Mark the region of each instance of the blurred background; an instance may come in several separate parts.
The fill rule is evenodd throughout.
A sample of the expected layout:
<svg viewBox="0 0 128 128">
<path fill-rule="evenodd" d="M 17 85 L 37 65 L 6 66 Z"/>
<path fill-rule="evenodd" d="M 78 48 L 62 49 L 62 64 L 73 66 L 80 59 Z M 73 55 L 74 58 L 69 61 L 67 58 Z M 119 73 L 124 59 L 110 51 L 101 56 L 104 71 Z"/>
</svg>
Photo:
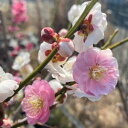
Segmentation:
<svg viewBox="0 0 128 128">
<path fill-rule="evenodd" d="M 128 43 L 127 43 L 113 50 L 115 56 L 118 60 L 120 72 L 120 79 L 118 83 L 117 89 L 109 95 L 103 97 L 100 101 L 93 103 L 84 98 L 85 99 L 78 99 L 74 97 L 70 96 L 67 100 L 65 105 L 57 109 L 53 110 L 49 122 L 46 124 L 51 128 L 128 128 L 128 68 Z M 12 52 L 19 41 L 17 38 L 18 35 L 21 34 L 23 35 L 22 44 L 23 49 L 29 41 L 35 45 L 31 52 L 32 63 L 34 67 L 38 64 L 34 60 L 36 59 L 37 51 L 41 42 L 40 39 L 40 32 L 43 27 L 50 26 L 54 28 L 58 32 L 62 28 L 69 28 L 69 24 L 67 16 L 68 11 L 73 4 L 80 4 L 87 0 L 27 0 L 27 14 L 29 18 L 28 21 L 19 26 L 21 30 L 10 32 L 9 27 L 12 23 L 12 16 L 11 12 L 12 0 L 0 0 L 0 65 L 8 71 L 14 72 L 10 68 L 13 62 L 14 56 Z M 112 33 L 113 33 L 116 28 L 118 28 L 119 32 L 115 38 L 114 37 L 113 43 L 117 42 L 124 39 L 124 38 L 128 37 L 128 0 L 101 0 L 103 12 L 107 14 L 108 24 L 107 29 L 105 33 L 105 42 Z M 25 126 L 28 127 L 47 128 L 47 126 Z"/>
</svg>

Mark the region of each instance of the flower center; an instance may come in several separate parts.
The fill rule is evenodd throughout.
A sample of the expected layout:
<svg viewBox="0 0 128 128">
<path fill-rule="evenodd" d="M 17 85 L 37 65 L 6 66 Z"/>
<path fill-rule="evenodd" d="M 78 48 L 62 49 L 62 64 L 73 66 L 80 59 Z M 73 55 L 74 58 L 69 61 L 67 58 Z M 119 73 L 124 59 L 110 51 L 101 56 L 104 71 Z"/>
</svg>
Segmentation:
<svg viewBox="0 0 128 128">
<path fill-rule="evenodd" d="M 61 62 L 65 60 L 66 58 L 61 56 L 58 52 L 53 58 L 52 61 L 54 63 Z M 46 52 L 45 50 L 45 55 L 47 56 L 53 51 L 51 50 L 47 50 Z"/>
<path fill-rule="evenodd" d="M 20 55 L 17 59 L 17 62 L 21 64 L 22 63 L 25 61 L 23 59 Z"/>
<path fill-rule="evenodd" d="M 80 36 L 84 36 L 84 40 L 86 40 L 87 36 L 92 32 L 93 32 L 94 28 L 92 24 L 92 15 L 89 15 L 88 19 L 85 19 L 83 23 L 80 27 L 80 31 L 79 29 L 78 33 Z"/>
<path fill-rule="evenodd" d="M 89 74 L 91 79 L 97 80 L 97 81 L 101 80 L 104 76 L 105 72 L 107 71 L 106 68 L 103 67 L 98 65 L 96 65 L 92 67 L 91 66 Z"/>
<path fill-rule="evenodd" d="M 31 104 L 33 108 L 37 110 L 37 109 L 41 109 L 43 106 L 43 100 L 42 100 L 39 98 L 35 98 L 33 99 L 34 98 L 30 99 L 29 103 Z"/>
</svg>

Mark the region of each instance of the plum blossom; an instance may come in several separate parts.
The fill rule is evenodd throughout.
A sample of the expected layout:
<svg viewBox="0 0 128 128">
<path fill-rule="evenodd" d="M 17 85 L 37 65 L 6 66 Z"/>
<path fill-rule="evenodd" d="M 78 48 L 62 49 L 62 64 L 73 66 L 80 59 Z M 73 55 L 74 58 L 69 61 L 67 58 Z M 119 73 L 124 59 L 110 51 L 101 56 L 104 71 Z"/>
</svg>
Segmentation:
<svg viewBox="0 0 128 128">
<path fill-rule="evenodd" d="M 12 11 L 13 19 L 15 23 L 19 24 L 27 21 L 28 19 L 27 13 L 26 2 L 25 0 L 13 0 Z"/>
<path fill-rule="evenodd" d="M 38 80 L 34 81 L 32 85 L 28 85 L 25 90 L 25 97 L 22 102 L 22 107 L 26 114 L 28 121 L 29 124 L 35 124 L 39 122 L 40 123 L 44 123 L 48 121 L 50 114 L 50 106 L 52 106 L 54 102 L 55 98 L 54 92 L 52 88 L 50 86 L 48 82 L 43 80 Z"/>
<path fill-rule="evenodd" d="M 24 66 L 30 62 L 30 54 L 27 52 L 22 52 L 15 58 L 12 68 L 15 70 L 19 70 Z"/>
<path fill-rule="evenodd" d="M 14 93 L 14 89 L 15 91 L 18 87 L 18 84 L 17 83 L 14 79 L 12 75 L 9 73 L 5 73 L 2 68 L 1 66 L 0 68 L 0 75 L 1 73 L 0 80 L 0 102 L 2 102 L 7 98 L 13 95 Z"/>
<path fill-rule="evenodd" d="M 52 72 L 54 72 L 56 69 L 57 68 L 64 64 L 68 58 L 67 56 L 70 56 L 73 52 L 74 51 L 72 47 L 73 47 L 73 45 L 72 41 L 68 39 L 63 39 L 65 40 L 60 41 L 60 48 L 59 48 L 60 50 L 58 52 L 53 58 L 50 62 L 46 67 L 47 68 Z M 51 44 L 44 42 L 40 45 L 40 49 L 38 53 L 38 59 L 40 63 L 44 61 L 48 55 L 52 52 L 53 48 L 55 47 L 54 44 Z"/>
<path fill-rule="evenodd" d="M 79 54 L 74 65 L 73 66 L 73 77 L 77 84 L 78 84 L 78 88 L 82 91 L 91 96 L 100 97 L 108 94 L 115 89 L 118 79 L 119 76 L 118 65 L 116 58 L 113 57 L 110 49 L 105 50 L 101 50 L 97 48 L 90 48 L 86 51 Z"/>
<path fill-rule="evenodd" d="M 102 13 L 101 8 L 101 4 L 98 2 L 97 2 L 87 16 L 83 22 L 80 26 L 77 32 L 74 34 L 75 36 L 73 40 L 75 47 L 75 49 L 77 52 L 81 52 L 86 50 L 86 48 L 94 44 L 98 44 L 97 43 L 104 38 L 104 32 L 106 28 L 107 24 L 106 18 L 106 14 Z M 90 2 L 84 2 L 81 6 L 76 8 L 78 8 L 78 12 L 76 12 L 80 14 L 77 14 L 76 18 L 74 18 L 73 22 L 72 20 L 72 25 L 74 25 L 77 21 L 81 15 L 82 13 L 89 3 Z M 69 17 L 72 17 L 71 14 L 72 16 L 74 6 L 69 12 L 72 12 L 72 13 L 68 13 L 70 14 Z M 95 43 L 94 42 L 95 39 Z"/>
</svg>

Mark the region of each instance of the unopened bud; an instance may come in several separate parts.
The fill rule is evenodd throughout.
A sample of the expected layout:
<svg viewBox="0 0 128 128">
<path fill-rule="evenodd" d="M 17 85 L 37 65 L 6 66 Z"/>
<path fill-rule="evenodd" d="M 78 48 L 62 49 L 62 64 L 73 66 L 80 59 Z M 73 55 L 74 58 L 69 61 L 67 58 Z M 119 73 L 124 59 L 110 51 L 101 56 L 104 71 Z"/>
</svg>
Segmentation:
<svg viewBox="0 0 128 128">
<path fill-rule="evenodd" d="M 42 29 L 41 33 L 41 37 L 42 41 L 44 41 L 51 44 L 55 42 L 55 38 L 54 37 L 56 34 L 53 29 L 49 27 L 46 27 Z"/>
<path fill-rule="evenodd" d="M 64 57 L 68 57 L 72 55 L 74 51 L 74 46 L 73 41 L 67 38 L 66 38 L 62 40 L 61 40 L 59 44 L 59 54 Z"/>
<path fill-rule="evenodd" d="M 59 34 L 61 37 L 65 37 L 68 32 L 68 30 L 63 28 L 63 30 L 62 28 L 59 32 Z"/>
</svg>

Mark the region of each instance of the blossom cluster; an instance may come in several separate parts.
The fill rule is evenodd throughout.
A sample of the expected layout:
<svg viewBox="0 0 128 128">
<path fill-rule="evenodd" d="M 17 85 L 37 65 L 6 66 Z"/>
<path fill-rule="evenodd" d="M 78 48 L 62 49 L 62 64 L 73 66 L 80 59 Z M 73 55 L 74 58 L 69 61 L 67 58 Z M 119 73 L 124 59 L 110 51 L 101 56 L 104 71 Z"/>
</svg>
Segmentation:
<svg viewBox="0 0 128 128">
<path fill-rule="evenodd" d="M 25 95 L 22 101 L 22 106 L 23 110 L 26 114 L 27 118 L 29 124 L 43 123 L 47 122 L 50 116 L 50 109 L 54 106 L 62 104 L 66 99 L 68 94 L 73 95 L 79 98 L 83 97 L 87 98 L 91 101 L 97 101 L 101 99 L 105 95 L 107 95 L 112 92 L 115 88 L 117 84 L 119 76 L 118 64 L 116 59 L 113 55 L 110 49 L 102 49 L 93 46 L 98 44 L 100 40 L 104 39 L 104 33 L 106 29 L 107 25 L 106 15 L 101 10 L 101 3 L 97 2 L 74 34 L 73 40 L 66 37 L 68 30 L 64 29 L 60 30 L 58 33 L 53 29 L 49 27 L 46 27 L 41 30 L 41 36 L 42 42 L 39 49 L 38 54 L 38 59 L 39 63 L 45 62 L 47 58 L 54 50 L 58 50 L 55 55 L 45 67 L 50 73 L 53 79 L 48 82 L 39 78 L 33 81 L 31 85 L 27 85 L 24 91 Z M 14 78 L 13 76 L 9 74 L 4 72 L 2 68 L 0 68 L 1 75 L 0 80 L 0 102 L 2 102 L 7 98 L 13 95 L 19 84 L 21 80 L 17 77 Z M 33 72 L 33 68 L 30 64 L 30 54 L 27 52 L 21 52 L 15 59 L 12 68 L 19 71 L 22 75 L 23 78 L 26 78 L 29 74 Z M 90 2 L 85 2 L 81 5 L 73 5 L 69 11 L 68 16 L 69 22 L 74 26 L 89 3 Z M 15 5 L 13 5 L 13 13 L 16 18 L 15 22 L 19 23 L 24 21 L 27 19 L 25 13 L 26 12 L 25 5 L 25 1 L 21 0 L 18 3 L 14 0 Z M 61 101 L 56 95 L 63 87 L 67 87 L 65 93 L 62 97 Z M 19 49 L 15 49 L 15 50 L 19 52 Z M 72 82 L 74 84 L 68 84 Z M 31 45 L 29 48 L 31 49 Z"/>
<path fill-rule="evenodd" d="M 19 24 L 27 21 L 28 19 L 26 5 L 26 1 L 24 0 L 13 0 L 12 11 L 12 12 L 14 23 Z"/>
</svg>

